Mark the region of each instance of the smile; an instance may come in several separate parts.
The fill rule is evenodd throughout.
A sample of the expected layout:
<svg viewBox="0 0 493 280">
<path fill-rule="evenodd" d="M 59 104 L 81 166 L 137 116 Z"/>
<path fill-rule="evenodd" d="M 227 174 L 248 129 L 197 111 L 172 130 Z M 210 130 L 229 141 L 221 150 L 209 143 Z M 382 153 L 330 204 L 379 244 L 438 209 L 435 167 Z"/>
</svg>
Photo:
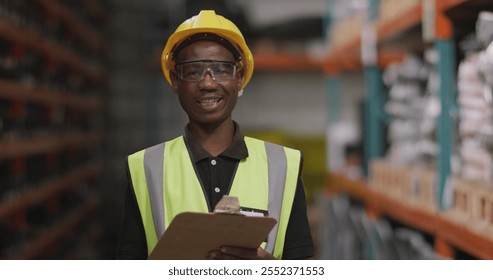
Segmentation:
<svg viewBox="0 0 493 280">
<path fill-rule="evenodd" d="M 216 106 L 222 99 L 223 98 L 208 98 L 204 99 L 198 100 L 199 105 L 201 105 L 203 107 L 208 108 Z"/>
</svg>

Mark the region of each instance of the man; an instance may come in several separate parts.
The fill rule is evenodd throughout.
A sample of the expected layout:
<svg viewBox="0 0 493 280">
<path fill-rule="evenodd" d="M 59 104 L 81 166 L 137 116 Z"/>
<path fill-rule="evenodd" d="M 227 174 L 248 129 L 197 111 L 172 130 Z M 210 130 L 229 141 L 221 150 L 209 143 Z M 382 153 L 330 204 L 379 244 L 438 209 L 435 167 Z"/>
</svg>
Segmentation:
<svg viewBox="0 0 493 280">
<path fill-rule="evenodd" d="M 306 201 L 300 174 L 302 161 L 300 151 L 242 136 L 239 125 L 232 120 L 232 113 L 237 101 L 253 72 L 253 57 L 241 33 L 233 23 L 212 11 L 202 11 L 197 15 L 183 22 L 169 38 L 162 55 L 162 68 L 165 77 L 177 95 L 181 106 L 188 116 L 189 121 L 182 136 L 128 156 L 128 171 L 130 180 L 118 249 L 118 258 L 147 258 L 174 216 L 184 211 L 211 212 L 223 195 L 238 196 L 242 210 L 272 216 L 278 222 L 268 237 L 265 248 L 252 249 L 222 246 L 221 250 L 210 252 L 209 259 L 301 259 L 313 257 L 313 246 L 306 214 Z"/>
</svg>

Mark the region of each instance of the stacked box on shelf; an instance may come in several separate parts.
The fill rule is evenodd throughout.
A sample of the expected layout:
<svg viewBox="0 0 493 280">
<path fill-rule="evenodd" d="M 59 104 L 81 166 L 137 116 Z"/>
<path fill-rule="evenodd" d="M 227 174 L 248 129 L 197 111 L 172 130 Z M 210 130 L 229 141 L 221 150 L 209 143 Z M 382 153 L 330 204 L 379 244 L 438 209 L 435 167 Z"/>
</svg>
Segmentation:
<svg viewBox="0 0 493 280">
<path fill-rule="evenodd" d="M 368 183 L 370 187 L 380 190 L 384 190 L 388 188 L 387 184 L 389 180 L 388 180 L 385 172 L 386 168 L 386 166 L 385 161 L 381 160 L 375 160 L 371 162 L 370 167 L 370 176 L 368 180 Z"/>
<path fill-rule="evenodd" d="M 472 226 L 479 232 L 481 232 L 491 236 L 493 236 L 493 190 L 490 185 L 489 186 L 487 181 L 482 183 L 476 184 L 472 193 L 472 218 L 473 222 Z"/>
<path fill-rule="evenodd" d="M 437 145 L 435 140 L 436 118 L 439 112 L 439 101 L 437 95 L 437 78 L 433 68 L 436 61 L 436 53 L 432 50 L 427 50 L 425 54 L 425 61 L 417 55 L 411 54 L 402 62 L 389 65 L 385 70 L 383 76 L 384 82 L 389 89 L 389 99 L 385 106 L 386 112 L 392 117 L 389 123 L 388 138 L 390 145 L 384 159 L 371 170 L 371 178 L 375 169 L 382 168 L 380 172 L 387 173 L 378 178 L 396 178 L 391 185 L 385 184 L 389 189 L 388 193 L 399 193 L 402 201 L 418 205 L 432 211 L 436 211 L 436 172 L 429 166 L 435 166 L 435 160 L 437 152 Z"/>
<path fill-rule="evenodd" d="M 453 188 L 454 202 L 452 208 L 447 210 L 443 215 L 448 218 L 465 226 L 481 234 L 493 236 L 493 188 L 491 188 L 491 182 L 483 181 L 478 181 L 464 180 L 457 177 L 453 179 Z"/>
<path fill-rule="evenodd" d="M 428 50 L 425 54 L 426 62 L 417 55 L 409 54 L 403 62 L 391 64 L 385 69 L 383 77 L 384 82 L 389 89 L 389 99 L 385 105 L 386 112 L 392 117 L 390 122 L 387 136 L 390 146 L 385 156 L 388 161 L 395 164 L 406 165 L 422 164 L 429 166 L 434 166 L 437 150 L 437 145 L 434 136 L 436 125 L 435 119 L 439 112 L 439 100 L 437 96 L 437 77 L 433 65 L 436 61 L 436 53 L 432 50 Z"/>
<path fill-rule="evenodd" d="M 461 44 L 461 48 L 464 53 L 464 59 L 460 62 L 458 70 L 458 101 L 460 108 L 459 131 L 459 143 L 458 147 L 460 164 L 456 171 L 451 186 L 453 197 L 453 205 L 443 215 L 474 230 L 492 236 L 493 232 L 493 144 L 493 102 L 492 98 L 493 78 L 493 13 L 481 12 L 478 18 L 475 34 L 466 38 Z"/>
<path fill-rule="evenodd" d="M 344 1 L 339 0 L 335 1 L 332 1 L 328 4 L 330 21 L 330 26 L 327 30 L 329 38 L 328 47 L 328 51 L 337 53 L 343 50 L 340 48 L 345 48 L 350 45 L 354 47 L 358 47 L 355 44 L 360 37 L 364 26 L 366 22 L 366 7 L 359 5 L 355 5 L 349 1 Z"/>
<path fill-rule="evenodd" d="M 450 216 L 456 220 L 464 222 L 468 222 L 471 216 L 472 210 L 472 192 L 473 184 L 466 181 L 462 181 L 462 180 L 458 178 L 453 178 L 453 193 L 454 201 L 452 209 L 447 211 L 450 215 Z"/>
<path fill-rule="evenodd" d="M 400 0 L 380 0 L 379 7 L 379 20 L 383 22 L 391 20 L 400 18 L 404 15 L 409 14 L 410 10 L 411 10 L 420 4 L 421 0 L 408 0 L 404 1 Z"/>
<path fill-rule="evenodd" d="M 489 126 L 493 115 L 493 107 L 485 100 L 487 87 L 481 80 L 479 72 L 479 53 L 467 55 L 465 60 L 460 63 L 458 77 L 459 99 L 459 104 L 461 108 L 461 117 L 459 123 L 460 148 L 461 164 L 461 177 L 467 180 L 492 180 L 492 152 L 481 142 L 481 130 L 485 127 Z"/>
<path fill-rule="evenodd" d="M 437 205 L 436 203 L 437 199 L 436 188 L 437 180 L 437 173 L 433 170 L 425 169 L 421 169 L 419 177 L 420 177 L 419 182 L 419 190 L 417 191 L 417 195 L 418 199 L 417 200 L 420 206 L 422 206 L 426 209 L 432 211 L 437 211 Z"/>
<path fill-rule="evenodd" d="M 493 181 L 493 133 L 493 102 L 492 98 L 493 78 L 493 13 L 480 13 L 477 26 L 477 33 L 474 39 L 476 48 L 471 48 L 469 44 L 463 44 L 463 50 L 465 53 L 465 59 L 459 64 L 458 79 L 460 114 L 459 128 L 461 169 L 459 176 L 465 180 L 474 180 Z"/>
<path fill-rule="evenodd" d="M 367 21 L 367 11 L 363 11 L 355 9 L 346 9 L 342 17 L 340 14 L 332 16 L 337 20 L 333 25 L 330 32 L 331 39 L 329 49 L 333 50 L 349 44 L 359 39 Z M 409 14 L 411 10 L 418 8 L 422 0 L 408 0 L 404 1 L 390 0 L 382 0 L 379 4 L 379 22 L 387 22 L 391 20 L 395 20 L 400 18 L 404 15 Z M 342 3 L 349 3 L 345 5 L 350 5 L 350 1 L 340 1 L 342 6 Z M 335 12 L 339 12 L 338 6 Z"/>
<path fill-rule="evenodd" d="M 333 24 L 330 33 L 331 38 L 330 43 L 329 50 L 336 50 L 339 48 L 357 40 L 361 35 L 365 22 L 366 18 L 364 13 L 360 12 L 354 12 L 342 19 L 341 19 Z"/>
<path fill-rule="evenodd" d="M 392 196 L 397 199 L 411 205 L 415 205 L 429 211 L 436 211 L 436 197 L 435 192 L 436 176 L 436 172 L 430 170 L 424 169 L 420 166 L 414 166 L 396 165 L 383 160 L 376 160 L 371 163 L 370 171 L 369 186 L 384 194 Z"/>
</svg>

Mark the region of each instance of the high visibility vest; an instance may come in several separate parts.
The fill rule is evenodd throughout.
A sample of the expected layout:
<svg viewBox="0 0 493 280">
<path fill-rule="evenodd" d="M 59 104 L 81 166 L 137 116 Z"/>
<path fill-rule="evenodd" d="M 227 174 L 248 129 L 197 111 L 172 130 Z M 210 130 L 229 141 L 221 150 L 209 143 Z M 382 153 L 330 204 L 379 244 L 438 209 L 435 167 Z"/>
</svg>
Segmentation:
<svg viewBox="0 0 493 280">
<path fill-rule="evenodd" d="M 128 163 L 133 186 L 142 219 L 146 237 L 148 252 L 149 256 L 165 230 L 176 215 L 184 211 L 199 212 L 209 212 L 210 208 L 182 136 L 169 141 L 143 150 L 129 156 Z M 277 224 L 270 233 L 265 244 L 263 244 L 264 249 L 278 259 L 282 258 L 285 236 L 293 202 L 298 178 L 301 156 L 300 151 L 248 137 L 244 137 L 249 156 L 239 162 L 229 194 L 238 197 L 241 207 L 256 209 L 267 211 L 269 215 L 277 220 Z"/>
</svg>

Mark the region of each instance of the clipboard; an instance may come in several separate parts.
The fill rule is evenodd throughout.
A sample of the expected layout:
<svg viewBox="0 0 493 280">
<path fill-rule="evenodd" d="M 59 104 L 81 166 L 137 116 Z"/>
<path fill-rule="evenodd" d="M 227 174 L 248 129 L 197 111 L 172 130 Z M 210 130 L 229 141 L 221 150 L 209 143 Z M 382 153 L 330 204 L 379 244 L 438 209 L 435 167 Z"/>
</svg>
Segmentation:
<svg viewBox="0 0 493 280">
<path fill-rule="evenodd" d="M 183 212 L 177 215 L 170 224 L 149 257 L 150 260 L 202 260 L 206 259 L 210 251 L 219 250 L 221 246 L 227 245 L 248 248 L 257 248 L 266 240 L 269 233 L 277 222 L 273 217 L 253 217 L 235 214 Z"/>
</svg>

